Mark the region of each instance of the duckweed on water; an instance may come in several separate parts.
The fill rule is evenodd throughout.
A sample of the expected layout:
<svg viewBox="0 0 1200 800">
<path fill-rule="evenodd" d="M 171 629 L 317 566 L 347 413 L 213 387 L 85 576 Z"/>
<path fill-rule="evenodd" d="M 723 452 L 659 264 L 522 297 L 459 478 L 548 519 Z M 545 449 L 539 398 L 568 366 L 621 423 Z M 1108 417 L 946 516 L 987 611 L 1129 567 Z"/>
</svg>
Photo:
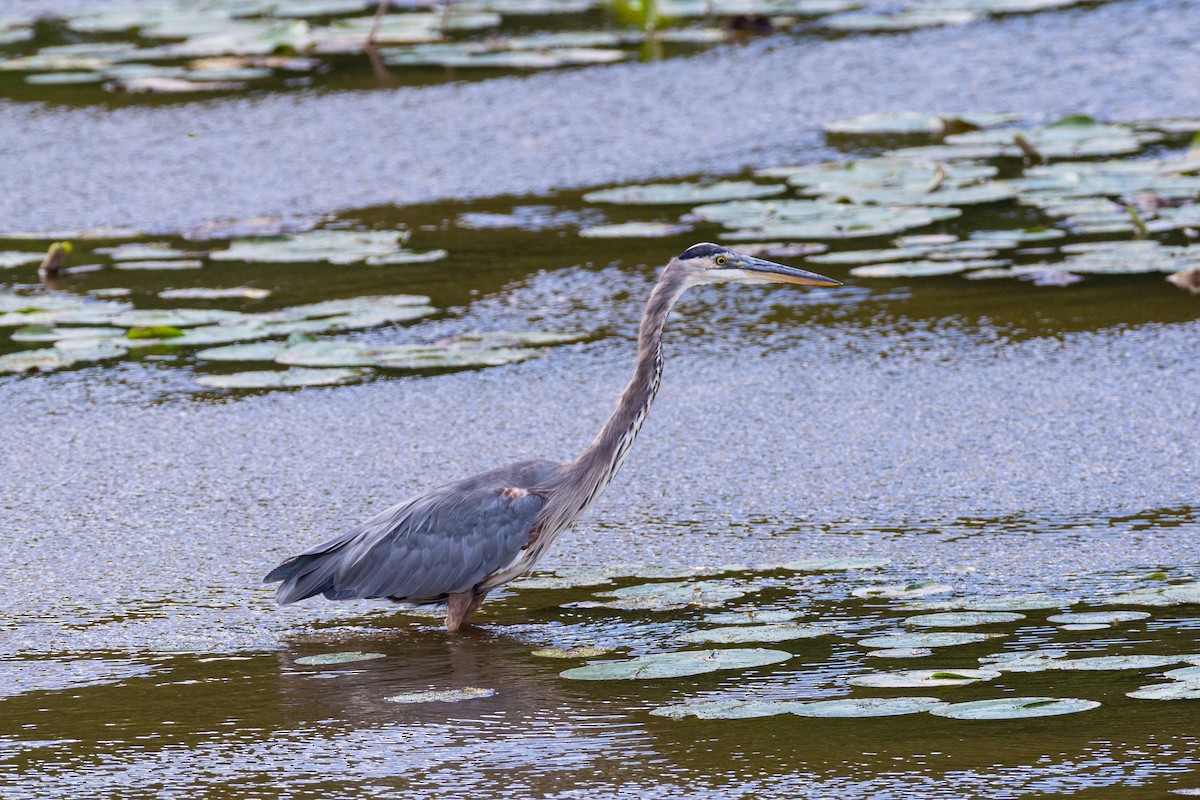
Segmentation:
<svg viewBox="0 0 1200 800">
<path fill-rule="evenodd" d="M 682 677 L 729 669 L 743 669 L 778 663 L 791 658 L 791 654 L 783 651 L 755 648 L 738 648 L 734 649 L 693 651 L 647 655 L 625 661 L 601 662 L 562 671 L 561 677 L 577 680 L 631 680 Z"/>
</svg>

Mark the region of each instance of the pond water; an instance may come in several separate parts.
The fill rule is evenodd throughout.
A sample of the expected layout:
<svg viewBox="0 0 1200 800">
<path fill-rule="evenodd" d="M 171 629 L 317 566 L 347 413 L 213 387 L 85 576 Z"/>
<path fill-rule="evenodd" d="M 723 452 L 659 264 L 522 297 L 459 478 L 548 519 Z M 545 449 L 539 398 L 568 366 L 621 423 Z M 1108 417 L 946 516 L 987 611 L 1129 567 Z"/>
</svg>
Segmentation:
<svg viewBox="0 0 1200 800">
<path fill-rule="evenodd" d="M 460 797 L 1014 797 L 1063 794 L 1138 798 L 1196 789 L 1199 563 L 1196 558 L 1196 297 L 1163 280 L 1196 234 L 1171 216 L 1195 202 L 1140 204 L 1142 232 L 1125 206 L 1070 214 L 1020 202 L 1033 185 L 992 201 L 922 205 L 904 180 L 888 180 L 907 208 L 962 211 L 900 230 L 780 237 L 821 246 L 774 257 L 846 280 L 838 290 L 705 289 L 683 303 L 671 325 L 664 393 L 630 466 L 594 514 L 561 540 L 545 572 L 489 601 L 469 634 L 448 637 L 436 620 L 369 603 L 275 606 L 257 579 L 280 557 L 428 484 L 523 456 L 567 457 L 586 440 L 622 384 L 642 299 L 662 262 L 695 241 L 725 239 L 857 212 L 856 187 L 818 209 L 824 194 L 793 183 L 755 206 L 621 205 L 576 193 L 347 212 L 328 218 L 89 237 L 0 235 L 0 251 L 38 255 L 56 238 L 73 241 L 68 267 L 100 265 L 42 285 L 34 257 L 1 272 L 5 315 L 0 359 L 57 346 L 64 328 L 95 327 L 87 345 L 123 351 L 3 376 L 6 588 L 1 603 L 0 760 L 5 797 Z M 555 334 L 493 347 L 531 350 L 497 365 L 400 364 L 383 349 L 414 345 L 471 354 L 491 332 Z M 309 369 L 354 369 L 355 387 L 235 389 L 204 379 L 299 364 Z M 682 651 L 700 674 L 583 680 L 571 668 Z M 318 361 L 213 358 L 209 347 L 268 342 L 294 349 L 332 340 L 343 349 Z M 1138 144 L 1127 162 L 1189 163 L 1190 122 L 1179 132 Z M 994 191 L 1037 174 L 1002 152 L 965 185 Z M 864 165 L 890 147 L 930 144 L 930 136 L 830 140 Z M 1177 250 L 1119 256 L 1134 274 L 1080 259 L 1134 241 Z M 683 178 L 716 193 L 719 179 L 770 186 L 790 179 L 777 172 Z M 422 308 L 410 317 L 361 317 L 360 297 L 406 297 L 387 310 Z M 954 159 L 917 181 L 925 195 L 954 188 Z M 688 228 L 653 239 L 603 228 L 632 221 Z M 945 275 L 920 266 L 880 277 L 863 266 L 967 261 Z M 756 665 L 717 664 L 739 649 L 773 650 Z M 308 238 L 307 230 L 371 233 L 356 244 Z M 229 298 L 187 298 L 178 289 L 259 290 Z M 987 719 L 956 703 L 1014 699 Z M 607 647 L 606 653 L 552 659 L 537 649 Z M 261 261 L 237 243 L 298 250 Z M 226 311 L 220 320 L 189 319 L 179 308 Z M 111 247 L 155 243 L 157 259 Z M 322 664 L 299 660 L 336 653 L 371 654 Z M 207 325 L 210 342 L 172 342 Z M 248 238 L 283 227 L 294 239 Z M 481 689 L 445 699 L 413 693 Z M 858 700 L 910 697 L 907 707 Z M 1053 133 L 1028 134 L 1044 150 Z"/>
</svg>

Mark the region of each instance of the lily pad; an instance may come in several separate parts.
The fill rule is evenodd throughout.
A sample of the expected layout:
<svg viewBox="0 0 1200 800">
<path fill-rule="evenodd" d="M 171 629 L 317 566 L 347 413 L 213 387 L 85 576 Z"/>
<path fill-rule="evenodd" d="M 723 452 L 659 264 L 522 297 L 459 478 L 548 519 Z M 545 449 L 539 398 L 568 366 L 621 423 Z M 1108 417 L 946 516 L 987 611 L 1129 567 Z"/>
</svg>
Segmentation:
<svg viewBox="0 0 1200 800">
<path fill-rule="evenodd" d="M 953 591 L 953 587 L 947 584 L 938 583 L 933 581 L 919 581 L 913 583 L 863 587 L 852 591 L 853 596 L 868 599 L 905 599 L 945 593 Z"/>
<path fill-rule="evenodd" d="M 775 716 L 791 712 L 802 703 L 795 701 L 777 700 L 769 701 L 747 700 L 733 699 L 735 700 L 720 700 L 696 701 L 654 708 L 650 711 L 651 715 L 679 719 L 691 716 L 701 719 L 742 719 Z"/>
<path fill-rule="evenodd" d="M 70 327 L 58 328 L 42 326 L 28 326 L 14 331 L 11 337 L 13 341 L 34 342 L 58 341 L 66 339 L 96 339 L 122 336 L 126 333 L 123 328 L 101 327 Z"/>
<path fill-rule="evenodd" d="M 927 614 L 907 618 L 902 623 L 907 626 L 926 627 L 972 627 L 977 625 L 988 624 L 1009 623 L 1024 619 L 1024 615 L 1012 612 L 980 612 L 964 611 Z"/>
<path fill-rule="evenodd" d="M 152 271 L 175 270 L 188 270 L 202 268 L 203 262 L 199 260 L 187 259 L 172 259 L 167 260 L 120 261 L 113 264 L 115 268 L 121 270 L 141 270 Z"/>
<path fill-rule="evenodd" d="M 610 599 L 599 601 L 583 601 L 570 605 L 582 608 L 606 607 L 621 610 L 639 610 L 660 611 L 673 610 L 691 607 L 717 607 L 731 600 L 744 596 L 748 590 L 730 584 L 711 581 L 688 582 L 682 581 L 636 585 L 599 594 Z"/>
<path fill-rule="evenodd" d="M 937 648 L 982 642 L 1003 635 L 994 633 L 954 632 L 934 632 L 930 633 L 896 633 L 864 638 L 856 642 L 861 646 L 873 649 L 913 648 Z"/>
<path fill-rule="evenodd" d="M 389 696 L 384 699 L 389 702 L 405 704 L 415 704 L 433 702 L 457 702 L 488 697 L 495 695 L 497 691 L 489 688 L 465 687 L 460 689 L 446 690 L 430 690 Z"/>
<path fill-rule="evenodd" d="M 220 299 L 243 299 L 256 300 L 263 299 L 271 295 L 271 290 L 253 287 L 213 288 L 196 287 L 188 288 L 169 289 L 158 292 L 159 297 L 165 299 L 199 299 L 203 300 Z"/>
<path fill-rule="evenodd" d="M 587 238 L 657 238 L 673 236 L 688 232 L 692 229 L 691 225 L 679 223 L 651 222 L 629 222 L 617 224 L 585 227 L 580 229 L 579 236 Z"/>
<path fill-rule="evenodd" d="M 1127 697 L 1137 699 L 1160 700 L 1200 700 L 1200 684 L 1181 682 L 1172 682 L 1173 683 L 1147 685 L 1126 693 Z"/>
<path fill-rule="evenodd" d="M 679 640 L 687 642 L 728 644 L 750 642 L 777 642 L 817 637 L 832 634 L 833 629 L 813 626 L 789 624 L 767 624 L 765 625 L 733 626 L 693 631 L 680 635 Z"/>
<path fill-rule="evenodd" d="M 822 23 L 825 27 L 840 31 L 867 32 L 880 32 L 912 30 L 921 28 L 968 24 L 978 19 L 981 15 L 975 11 L 964 9 L 935 9 L 903 8 L 893 13 L 853 12 L 833 15 L 824 19 Z"/>
<path fill-rule="evenodd" d="M 26 252 L 14 251 L 4 251 L 0 253 L 0 269 L 7 269 L 22 266 L 36 264 L 40 263 L 45 257 L 45 253 Z"/>
<path fill-rule="evenodd" d="M 904 261 L 858 267 L 851 269 L 850 273 L 856 277 L 873 278 L 902 278 L 950 275 L 978 269 L 1003 267 L 1008 265 L 1010 261 L 995 259 L 977 259 L 975 260 L 936 260 Z"/>
<path fill-rule="evenodd" d="M 742 669 L 778 663 L 790 658 L 791 654 L 783 651 L 755 648 L 738 648 L 654 654 L 623 661 L 601 662 L 560 672 L 561 677 L 578 680 L 636 680 L 681 677 L 728 669 Z"/>
<path fill-rule="evenodd" d="M 847 682 L 851 685 L 878 688 L 921 688 L 945 686 L 957 686 L 994 679 L 1001 676 L 1001 671 L 970 669 L 925 669 L 871 674 L 851 677 Z"/>
<path fill-rule="evenodd" d="M 448 255 L 448 251 L 441 249 L 426 251 L 414 251 L 402 249 L 385 255 L 368 256 L 365 263 L 372 266 L 384 266 L 429 263 L 443 259 Z"/>
<path fill-rule="evenodd" d="M 378 653 L 355 651 L 343 651 L 302 657 L 295 659 L 295 663 L 307 666 L 315 666 L 348 663 L 385 658 L 384 654 Z"/>
<path fill-rule="evenodd" d="M 868 656 L 880 658 L 919 658 L 931 656 L 934 652 L 932 649 L 924 647 L 898 647 L 894 648 L 874 649 L 867 653 Z"/>
<path fill-rule="evenodd" d="M 1130 655 L 1102 656 L 1069 659 L 1055 659 L 1049 668 L 1059 670 L 1084 670 L 1088 671 L 1131 670 L 1151 669 L 1176 664 L 1182 660 L 1182 656 Z"/>
<path fill-rule="evenodd" d="M 853 118 L 835 121 L 824 126 L 826 133 L 853 135 L 886 135 L 923 134 L 938 135 L 950 130 L 966 126 L 972 129 L 989 127 L 1018 121 L 1019 117 L 1009 114 L 981 113 L 956 113 L 928 114 L 917 112 L 892 112 L 868 114 Z"/>
<path fill-rule="evenodd" d="M 788 622 L 802 616 L 799 612 L 784 610 L 765 609 L 735 612 L 723 612 L 706 615 L 704 621 L 712 624 L 723 625 L 740 625 L 773 624 Z"/>
<path fill-rule="evenodd" d="M 335 264 L 350 264 L 364 262 L 369 258 L 393 255 L 400 251 L 402 235 L 394 231 L 351 231 L 319 230 L 268 237 L 256 237 L 233 240 L 227 249 L 211 251 L 209 258 L 214 261 L 240 261 L 250 263 L 290 263 L 323 262 Z"/>
<path fill-rule="evenodd" d="M 1148 618 L 1152 615 L 1148 612 L 1134 611 L 1113 611 L 1105 612 L 1067 613 L 1048 616 L 1047 621 L 1058 624 L 1106 624 L 1136 621 Z"/>
<path fill-rule="evenodd" d="M 288 388 L 310 386 L 322 386 L 351 383 L 359 380 L 370 371 L 361 369 L 309 369 L 295 367 L 282 371 L 253 371 L 222 375 L 204 375 L 197 378 L 196 382 L 209 388 L 236 389 Z"/>
<path fill-rule="evenodd" d="M 150 243 L 128 243 L 112 247 L 98 248 L 95 252 L 108 255 L 113 261 L 154 261 L 184 259 L 191 260 L 204 256 L 204 252 L 180 250 L 171 246 L 165 242 L 152 242 Z"/>
<path fill-rule="evenodd" d="M 895 716 L 932 711 L 944 705 L 943 701 L 932 697 L 896 697 L 894 698 L 854 698 L 808 702 L 798 705 L 789 711 L 797 716 L 831 718 L 855 718 Z"/>
<path fill-rule="evenodd" d="M 580 658 L 594 658 L 612 652 L 613 648 L 590 646 L 576 646 L 569 648 L 546 648 L 533 651 L 530 654 L 538 657 L 563 659 Z"/>
<path fill-rule="evenodd" d="M 980 611 L 1024 611 L 1065 608 L 1080 602 L 1079 598 L 1075 597 L 1034 594 L 1032 595 L 1020 595 L 968 602 L 965 607 L 967 610 Z"/>
<path fill-rule="evenodd" d="M 1100 706 L 1100 702 L 1071 698 L 1023 697 L 1021 698 L 1005 698 L 950 704 L 929 710 L 932 715 L 963 720 L 992 720 L 1029 718 L 1062 715 L 1090 710 Z"/>
<path fill-rule="evenodd" d="M 783 193 L 787 187 L 781 184 L 761 184 L 749 181 L 723 181 L 714 183 L 664 183 L 628 186 L 591 192 L 584 195 L 583 201 L 593 203 L 608 203 L 628 205 L 666 205 L 707 203 L 768 197 Z"/>
</svg>

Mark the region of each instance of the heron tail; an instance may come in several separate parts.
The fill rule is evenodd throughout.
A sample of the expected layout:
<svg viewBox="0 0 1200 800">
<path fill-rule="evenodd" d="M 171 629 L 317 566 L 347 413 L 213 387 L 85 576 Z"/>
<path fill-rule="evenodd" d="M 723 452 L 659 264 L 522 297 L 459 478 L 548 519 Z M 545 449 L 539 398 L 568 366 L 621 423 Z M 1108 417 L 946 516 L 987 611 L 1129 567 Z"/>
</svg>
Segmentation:
<svg viewBox="0 0 1200 800">
<path fill-rule="evenodd" d="M 264 577 L 263 583 L 281 582 L 276 591 L 277 602 L 282 606 L 320 594 L 324 594 L 331 599 L 345 599 L 335 596 L 334 585 L 339 551 L 346 541 L 342 539 L 285 560 Z"/>
</svg>

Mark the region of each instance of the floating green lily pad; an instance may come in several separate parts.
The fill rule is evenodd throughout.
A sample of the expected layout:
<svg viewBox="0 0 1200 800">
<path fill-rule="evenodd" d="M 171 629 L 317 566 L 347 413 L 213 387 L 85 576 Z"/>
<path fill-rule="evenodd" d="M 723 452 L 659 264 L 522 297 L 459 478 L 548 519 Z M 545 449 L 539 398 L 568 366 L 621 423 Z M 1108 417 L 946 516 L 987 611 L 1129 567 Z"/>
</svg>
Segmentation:
<svg viewBox="0 0 1200 800">
<path fill-rule="evenodd" d="M 165 242 L 154 242 L 152 243 L 127 243 L 112 247 L 98 248 L 95 252 L 108 255 L 113 261 L 143 261 L 150 260 L 154 261 L 182 259 L 187 260 L 193 260 L 203 256 L 204 252 L 178 250 Z"/>
<path fill-rule="evenodd" d="M 388 369 L 418 370 L 427 369 L 449 369 L 496 366 L 522 361 L 537 355 L 537 351 L 528 349 L 458 348 L 419 345 L 373 346 L 360 343 L 337 341 L 314 341 L 283 348 L 274 358 L 278 364 L 315 367 L 339 367 L 370 366 Z"/>
<path fill-rule="evenodd" d="M 930 27 L 967 24 L 978 19 L 980 15 L 973 10 L 961 9 L 935 9 L 903 8 L 893 13 L 853 12 L 826 17 L 822 22 L 825 27 L 840 31 L 871 32 L 902 31 Z"/>
<path fill-rule="evenodd" d="M 624 610 L 639 610 L 660 611 L 673 610 L 691 607 L 719 607 L 730 600 L 739 598 L 748 593 L 746 589 L 728 584 L 710 581 L 687 582 L 683 581 L 646 584 L 627 587 L 599 594 L 610 599 L 599 601 L 584 601 L 570 604 L 574 607 L 587 608 L 603 607 Z"/>
<path fill-rule="evenodd" d="M 583 197 L 584 202 L 635 205 L 660 205 L 707 203 L 768 197 L 783 193 L 787 187 L 781 184 L 760 184 L 749 181 L 724 181 L 713 183 L 663 183 L 621 187 L 587 193 Z"/>
<path fill-rule="evenodd" d="M 370 371 L 362 369 L 310 369 L 294 367 L 283 371 L 255 371 L 236 373 L 225 375 L 205 375 L 195 378 L 198 384 L 211 388 L 236 389 L 287 388 L 309 386 L 324 386 L 351 383 L 359 380 Z"/>
<path fill-rule="evenodd" d="M 1151 669 L 1176 664 L 1183 659 L 1179 656 L 1131 655 L 1122 655 L 1118 656 L 1101 656 L 1070 659 L 1055 659 L 1049 668 L 1059 670 L 1084 670 L 1088 671 L 1131 670 Z"/>
<path fill-rule="evenodd" d="M 847 681 L 850 685 L 877 688 L 919 688 L 945 686 L 959 686 L 1000 677 L 1001 672 L 994 670 L 963 669 L 923 670 L 910 670 L 854 676 Z"/>
<path fill-rule="evenodd" d="M 704 621 L 708 623 L 720 625 L 740 625 L 773 624 L 788 622 L 802 616 L 799 612 L 784 610 L 765 609 L 735 612 L 723 612 L 706 615 Z"/>
<path fill-rule="evenodd" d="M 905 599 L 945 593 L 953 591 L 953 587 L 949 585 L 932 581 L 919 581 L 913 583 L 863 587 L 853 591 L 852 596 L 868 599 Z"/>
<path fill-rule="evenodd" d="M 594 658 L 612 652 L 614 648 L 590 646 L 576 646 L 569 648 L 546 648 L 533 651 L 530 654 L 538 657 L 566 659 L 577 658 Z"/>
<path fill-rule="evenodd" d="M 915 648 L 937 648 L 982 642 L 1003 635 L 994 633 L 956 632 L 933 632 L 929 633 L 896 633 L 864 638 L 856 642 L 861 646 L 873 649 Z"/>
<path fill-rule="evenodd" d="M 436 344 L 440 346 L 461 347 L 497 348 L 540 347 L 572 343 L 584 340 L 588 336 L 582 333 L 541 331 L 500 331 L 496 332 L 478 332 L 466 333 L 440 340 Z"/>
<path fill-rule="evenodd" d="M 45 252 L 40 253 L 13 251 L 4 251 L 0 253 L 0 269 L 7 269 L 26 265 L 39 264 L 46 256 Z"/>
<path fill-rule="evenodd" d="M 347 663 L 384 658 L 385 654 L 359 651 L 346 651 L 308 656 L 297 658 L 294 663 L 309 666 L 327 665 Z"/>
<path fill-rule="evenodd" d="M 618 224 L 593 226 L 580 229 L 579 236 L 587 238 L 656 238 L 672 236 L 688 232 L 692 229 L 691 225 L 679 223 L 651 222 L 629 222 Z"/>
<path fill-rule="evenodd" d="M 448 255 L 448 251 L 441 249 L 420 252 L 401 249 L 402 250 L 384 255 L 368 256 L 365 263 L 372 266 L 385 266 L 428 263 L 444 259 Z"/>
<path fill-rule="evenodd" d="M 256 300 L 263 299 L 271 295 L 271 290 L 252 287 L 241 287 L 221 289 L 213 288 L 196 287 L 192 288 L 169 289 L 158 292 L 159 297 L 165 299 L 199 299 L 203 300 L 220 299 L 243 299 Z"/>
<path fill-rule="evenodd" d="M 931 711 L 944 705 L 940 699 L 931 697 L 896 697 L 892 698 L 853 698 L 800 703 L 789 711 L 797 716 L 831 718 L 855 718 L 897 716 Z"/>
<path fill-rule="evenodd" d="M 389 696 L 384 699 L 389 702 L 405 704 L 415 704 L 433 702 L 457 702 L 488 697 L 495 695 L 497 691 L 489 688 L 465 687 L 460 689 L 446 690 L 430 690 Z"/>
<path fill-rule="evenodd" d="M 1020 595 L 968 602 L 965 607 L 967 610 L 980 611 L 1024 611 L 1065 608 L 1080 602 L 1079 598 L 1075 597 L 1034 594 L 1032 595 Z"/>
<path fill-rule="evenodd" d="M 13 332 L 11 337 L 13 341 L 34 342 L 60 341 L 66 339 L 98 339 L 122 336 L 126 333 L 123 328 L 101 327 L 69 327 L 59 328 L 43 326 L 27 326 L 18 329 Z"/>
<path fill-rule="evenodd" d="M 561 677 L 578 680 L 636 680 L 681 677 L 721 670 L 750 668 L 782 662 L 790 658 L 791 654 L 783 651 L 755 648 L 738 648 L 667 653 L 643 656 L 625 661 L 599 662 L 582 667 L 573 668 L 560 673 Z"/>
<path fill-rule="evenodd" d="M 963 611 L 926 614 L 907 618 L 902 623 L 907 626 L 926 627 L 971 627 L 976 625 L 989 624 L 1009 623 L 1024 619 L 1024 615 L 1013 612 L 983 612 Z"/>
<path fill-rule="evenodd" d="M 1048 616 L 1047 621 L 1058 624 L 1102 624 L 1106 625 L 1114 623 L 1128 622 L 1141 620 L 1151 617 L 1150 613 L 1138 611 L 1113 611 L 1105 612 L 1067 613 Z"/>
<path fill-rule="evenodd" d="M 693 631 L 680 635 L 679 639 L 686 642 L 728 644 L 750 642 L 778 642 L 823 636 L 833 633 L 833 629 L 814 626 L 787 624 L 766 624 L 762 625 L 735 626 Z"/>
<path fill-rule="evenodd" d="M 1024 697 L 1022 698 L 1006 698 L 950 704 L 929 710 L 932 715 L 963 720 L 993 720 L 1029 718 L 1062 715 L 1090 710 L 1100 706 L 1100 702 L 1071 698 Z"/>
<path fill-rule="evenodd" d="M 1127 697 L 1137 699 L 1160 700 L 1200 700 L 1200 684 L 1181 682 L 1172 682 L 1173 683 L 1147 685 L 1126 693 Z"/>
<path fill-rule="evenodd" d="M 802 703 L 795 701 L 777 700 L 771 701 L 737 700 L 720 700 L 696 701 L 655 708 L 650 711 L 651 715 L 679 719 L 691 716 L 701 719 L 742 719 L 774 716 L 791 712 Z"/>
<path fill-rule="evenodd" d="M 870 650 L 866 655 L 879 658 L 919 658 L 931 656 L 934 651 L 926 647 L 896 647 Z"/>
<path fill-rule="evenodd" d="M 836 558 L 810 559 L 785 563 L 782 568 L 793 571 L 834 571 L 849 570 L 872 569 L 881 567 L 891 563 L 891 559 L 875 557 L 848 557 Z"/>
<path fill-rule="evenodd" d="M 255 237 L 233 240 L 227 249 L 211 251 L 209 258 L 214 261 L 241 261 L 251 263 L 289 263 L 322 262 L 337 264 L 349 264 L 362 262 L 371 257 L 394 255 L 400 251 L 402 235 L 394 231 L 351 231 L 319 230 L 268 237 Z"/>
<path fill-rule="evenodd" d="M 1007 260 L 993 259 L 977 259 L 973 260 L 934 260 L 904 261 L 851 268 L 851 276 L 867 278 L 898 278 L 940 276 L 960 273 L 970 270 L 1004 267 L 1011 263 Z"/>
<path fill-rule="evenodd" d="M 694 208 L 692 213 L 702 219 L 738 229 L 721 237 L 733 241 L 773 239 L 842 239 L 889 235 L 961 216 L 962 211 L 957 208 L 884 206 L 845 204 L 819 200 L 784 200 L 774 201 L 752 200 L 704 205 Z"/>
</svg>

